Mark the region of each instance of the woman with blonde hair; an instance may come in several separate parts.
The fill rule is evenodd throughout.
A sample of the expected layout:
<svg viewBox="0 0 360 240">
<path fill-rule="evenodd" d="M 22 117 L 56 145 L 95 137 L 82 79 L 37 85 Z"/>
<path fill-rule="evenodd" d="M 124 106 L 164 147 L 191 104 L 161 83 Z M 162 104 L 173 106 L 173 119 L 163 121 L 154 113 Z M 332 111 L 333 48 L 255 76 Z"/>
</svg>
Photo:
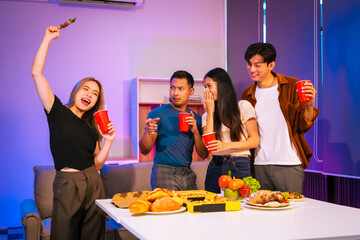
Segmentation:
<svg viewBox="0 0 360 240">
<path fill-rule="evenodd" d="M 45 111 L 47 117 L 50 133 L 50 146 L 56 171 L 55 179 L 53 185 L 54 196 L 53 201 L 53 209 L 51 225 L 51 239 L 95 239 L 105 239 L 105 218 L 101 211 L 95 204 L 95 199 L 106 198 L 103 184 L 98 172 L 104 164 L 116 134 L 112 123 L 108 124 L 109 132 L 102 135 L 93 116 L 96 111 L 103 109 L 104 103 L 103 89 L 101 83 L 93 78 L 85 78 L 76 84 L 71 93 L 68 104 L 63 105 L 59 99 L 52 91 L 46 78 L 42 75 L 49 46 L 52 41 L 60 36 L 60 28 L 52 26 L 47 28 L 42 42 L 35 56 L 31 70 L 36 89 Z"/>
<path fill-rule="evenodd" d="M 259 143 L 259 138 L 257 125 L 255 111 L 251 104 L 247 101 L 242 100 L 238 101 L 236 93 L 229 75 L 223 68 L 214 68 L 205 75 L 204 80 L 205 91 L 204 92 L 204 104 L 205 112 L 202 117 L 203 134 L 215 132 L 216 140 L 211 141 L 208 150 L 212 152 L 212 158 L 208 166 L 205 184 L 205 190 L 213 192 L 220 193 L 220 188 L 218 184 L 218 180 L 221 175 L 227 175 L 230 169 L 233 177 L 240 178 L 251 176 L 249 160 L 250 153 L 249 149 L 255 148 Z"/>
</svg>

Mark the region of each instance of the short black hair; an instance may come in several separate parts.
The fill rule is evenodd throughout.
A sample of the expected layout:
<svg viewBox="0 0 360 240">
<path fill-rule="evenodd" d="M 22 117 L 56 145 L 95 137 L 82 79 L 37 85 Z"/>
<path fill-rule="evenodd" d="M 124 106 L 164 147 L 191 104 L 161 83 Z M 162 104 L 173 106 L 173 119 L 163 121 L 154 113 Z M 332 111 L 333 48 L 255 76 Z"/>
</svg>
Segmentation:
<svg viewBox="0 0 360 240">
<path fill-rule="evenodd" d="M 264 59 L 264 62 L 268 64 L 276 60 L 276 52 L 275 48 L 272 44 L 268 43 L 265 43 L 259 42 L 257 43 L 251 44 L 247 49 L 245 55 L 245 59 L 249 64 L 250 59 L 257 54 L 261 55 Z"/>
<path fill-rule="evenodd" d="M 194 79 L 192 75 L 186 71 L 182 70 L 181 70 L 174 72 L 170 79 L 170 85 L 172 81 L 175 78 L 183 79 L 183 78 L 187 79 L 187 82 L 191 89 L 192 87 L 193 89 L 194 83 Z"/>
</svg>

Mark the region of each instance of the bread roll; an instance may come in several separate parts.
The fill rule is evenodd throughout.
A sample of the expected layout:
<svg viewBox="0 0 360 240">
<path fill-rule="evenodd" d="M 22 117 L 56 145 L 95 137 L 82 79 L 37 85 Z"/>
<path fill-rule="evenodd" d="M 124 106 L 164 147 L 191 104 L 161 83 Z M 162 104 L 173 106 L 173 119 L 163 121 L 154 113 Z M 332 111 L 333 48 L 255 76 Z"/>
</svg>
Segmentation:
<svg viewBox="0 0 360 240">
<path fill-rule="evenodd" d="M 144 213 L 149 211 L 151 207 L 151 203 L 145 200 L 135 200 L 129 204 L 128 208 L 131 213 Z"/>
<path fill-rule="evenodd" d="M 163 197 L 165 198 L 158 199 L 152 204 L 151 209 L 152 212 L 162 212 L 178 210 L 183 205 L 179 203 L 179 202 L 172 198 L 168 197 Z"/>
</svg>

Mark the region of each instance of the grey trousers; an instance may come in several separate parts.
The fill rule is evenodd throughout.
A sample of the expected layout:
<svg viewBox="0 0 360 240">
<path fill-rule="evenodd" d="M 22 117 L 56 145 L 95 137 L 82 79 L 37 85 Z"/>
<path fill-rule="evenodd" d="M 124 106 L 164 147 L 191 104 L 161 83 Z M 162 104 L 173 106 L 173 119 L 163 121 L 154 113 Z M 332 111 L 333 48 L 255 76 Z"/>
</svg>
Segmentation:
<svg viewBox="0 0 360 240">
<path fill-rule="evenodd" d="M 101 178 L 96 170 L 93 166 L 82 171 L 76 172 L 69 172 L 57 171 L 56 174 L 53 186 L 54 193 L 52 218 L 51 223 L 51 239 L 54 240 L 92 239 L 96 240 L 105 238 L 105 215 L 95 203 L 95 199 L 99 199 L 106 198 L 104 187 Z"/>
<path fill-rule="evenodd" d="M 190 167 L 177 167 L 159 164 L 154 164 L 152 168 L 151 179 L 151 185 L 152 189 L 159 188 L 164 188 L 170 190 L 174 190 L 178 191 L 185 190 L 197 190 L 196 181 L 196 175 Z"/>
<path fill-rule="evenodd" d="M 302 165 L 254 165 L 255 169 L 255 177 L 260 183 L 262 189 L 267 190 L 287 192 L 296 192 L 301 193 L 303 192 L 304 172 Z"/>
</svg>

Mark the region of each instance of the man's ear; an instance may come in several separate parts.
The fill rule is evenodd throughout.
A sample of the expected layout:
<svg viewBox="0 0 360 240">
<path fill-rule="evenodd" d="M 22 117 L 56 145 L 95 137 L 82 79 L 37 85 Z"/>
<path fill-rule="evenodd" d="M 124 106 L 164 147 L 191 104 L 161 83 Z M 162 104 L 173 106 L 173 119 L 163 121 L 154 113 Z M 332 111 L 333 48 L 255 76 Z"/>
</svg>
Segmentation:
<svg viewBox="0 0 360 240">
<path fill-rule="evenodd" d="M 194 95 L 193 94 L 195 90 L 194 88 L 190 88 L 190 95 Z"/>
<path fill-rule="evenodd" d="M 270 63 L 269 62 L 269 66 L 270 70 L 273 70 L 275 66 L 275 61 L 274 61 Z"/>
</svg>

